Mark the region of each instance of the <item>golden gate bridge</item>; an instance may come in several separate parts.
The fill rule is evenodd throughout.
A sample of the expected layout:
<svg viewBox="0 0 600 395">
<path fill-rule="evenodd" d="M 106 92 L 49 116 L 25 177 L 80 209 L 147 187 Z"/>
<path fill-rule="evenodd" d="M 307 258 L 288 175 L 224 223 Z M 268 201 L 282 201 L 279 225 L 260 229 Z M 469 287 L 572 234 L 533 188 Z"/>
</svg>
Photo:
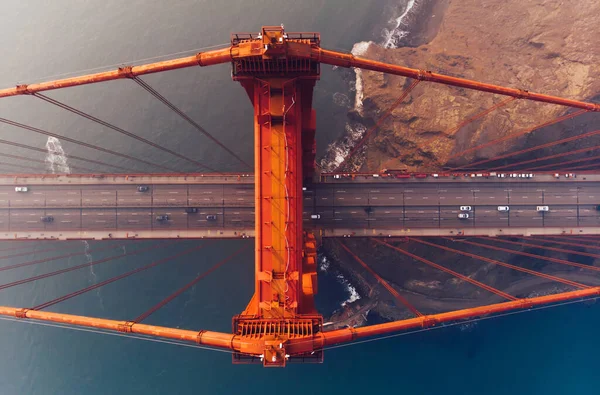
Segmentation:
<svg viewBox="0 0 600 395">
<path fill-rule="evenodd" d="M 600 112 L 600 104 L 515 89 L 367 59 L 322 48 L 318 32 L 286 32 L 282 26 L 264 26 L 259 33 L 232 33 L 230 46 L 185 57 L 80 76 L 0 89 L 0 98 L 31 96 L 192 164 L 205 173 L 183 173 L 178 169 L 2 117 L 0 123 L 125 159 L 161 172 L 142 174 L 114 164 L 77 156 L 69 158 L 112 169 L 102 175 L 80 165 L 73 167 L 82 174 L 56 175 L 26 173 L 1 176 L 6 198 L 0 201 L 3 240 L 78 239 L 126 239 L 149 238 L 172 239 L 83 264 L 1 284 L 2 290 L 179 243 L 176 238 L 203 238 L 203 243 L 84 288 L 34 306 L 0 307 L 0 315 L 19 320 L 30 320 L 159 338 L 229 351 L 237 363 L 261 362 L 265 366 L 284 366 L 289 362 L 322 362 L 324 350 L 345 343 L 406 331 L 438 327 L 450 323 L 600 296 L 600 288 L 592 275 L 588 284 L 485 256 L 473 251 L 504 252 L 546 262 L 583 273 L 600 272 L 595 265 L 513 249 L 522 247 L 596 259 L 600 254 L 586 251 L 597 248 L 600 221 L 592 192 L 598 179 L 594 156 L 563 161 L 564 157 L 589 152 L 598 147 L 580 149 L 512 162 L 513 157 L 599 135 L 600 131 L 587 132 L 447 169 L 443 173 L 409 179 L 384 171 L 371 175 L 349 171 L 349 161 L 356 155 L 420 84 L 435 83 L 506 96 L 505 100 L 473 115 L 444 134 L 451 137 L 467 125 L 519 100 L 547 103 L 565 107 L 568 111 L 560 117 L 451 154 L 455 159 L 587 113 Z M 247 306 L 232 319 L 232 333 L 173 328 L 147 324 L 143 321 L 238 255 L 250 252 L 250 243 L 229 254 L 206 271 L 137 317 L 122 321 L 47 311 L 54 305 L 208 247 L 221 237 L 254 238 L 254 293 Z M 254 174 L 224 174 L 210 165 L 147 139 L 47 95 L 48 91 L 115 80 L 131 80 Z M 313 89 L 319 79 L 321 64 L 380 72 L 408 79 L 398 98 L 363 135 L 333 173 L 317 173 L 315 166 L 316 112 L 312 105 Z M 184 68 L 209 66 L 231 62 L 233 79 L 242 85 L 254 108 L 254 165 L 249 164 L 149 84 L 142 76 Z M 314 302 L 317 286 L 317 246 L 321 239 L 329 237 L 370 275 L 413 317 L 370 326 L 326 330 Z M 405 257 L 408 263 L 428 266 L 493 295 L 500 302 L 447 312 L 424 312 L 373 268 L 342 237 L 365 237 L 372 249 L 387 249 Z M 519 297 L 449 267 L 413 253 L 402 245 L 406 241 L 454 256 L 493 265 L 556 283 L 569 289 L 541 296 Z M 488 178 L 505 170 L 520 175 L 524 170 L 545 188 L 531 199 L 506 190 L 507 185 L 523 185 L 520 179 Z M 508 203 L 530 207 L 539 197 L 541 226 L 521 223 L 518 215 L 511 217 Z M 166 207 L 180 209 L 179 215 L 151 215 L 144 225 L 134 221 L 122 225 L 118 215 L 136 215 L 143 208 L 154 214 Z M 505 222 L 494 222 L 476 207 L 483 199 L 489 207 L 505 201 Z M 548 202 L 571 205 L 578 215 L 555 219 L 545 213 Z M 3 271 L 81 255 L 75 251 L 63 255 L 0 267 Z M 5 259 L 30 255 L 22 245 L 2 249 Z M 92 214 L 115 218 L 95 231 L 87 221 Z M 468 190 L 470 205 L 462 205 L 457 219 L 456 206 L 466 198 L 443 195 L 450 189 L 458 194 Z M 557 180 L 554 173 L 581 169 L 579 179 Z M 190 215 L 205 215 L 206 230 L 190 227 Z M 0 144 L 40 152 L 47 151 L 25 144 L 2 139 Z M 212 194 L 221 189 L 220 199 L 194 200 L 194 192 Z M 25 211 L 42 217 L 31 226 L 20 219 Z M 44 194 L 44 200 L 19 198 L 28 194 L 30 188 Z M 222 205 L 220 224 L 216 215 L 201 210 Z M 44 240 L 45 251 L 60 251 L 54 241 Z M 5 158 L 41 162 L 26 156 L 0 154 Z M 30 169 L 34 168 L 2 161 L 1 165 Z M 437 199 L 432 209 L 425 201 L 430 195 Z M 437 218 L 424 220 L 430 208 Z M 108 193 L 106 198 L 98 198 L 100 187 Z M 389 220 L 397 209 L 401 220 Z M 67 215 L 78 220 L 54 221 Z M 484 190 L 471 191 L 474 181 Z M 323 207 L 334 217 L 325 218 Z M 131 194 L 131 185 L 142 184 Z M 97 250 L 112 250 L 115 244 Z"/>
</svg>

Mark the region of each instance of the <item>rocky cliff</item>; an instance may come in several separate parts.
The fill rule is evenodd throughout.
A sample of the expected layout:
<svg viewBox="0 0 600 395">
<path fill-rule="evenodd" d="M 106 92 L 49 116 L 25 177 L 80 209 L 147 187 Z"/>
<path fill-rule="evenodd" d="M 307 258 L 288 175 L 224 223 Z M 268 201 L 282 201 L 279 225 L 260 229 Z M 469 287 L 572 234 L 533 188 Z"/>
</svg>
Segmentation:
<svg viewBox="0 0 600 395">
<path fill-rule="evenodd" d="M 600 3 L 596 0 L 579 0 L 575 2 L 556 0 L 424 0 L 411 31 L 402 48 L 386 49 L 374 44 L 369 45 L 363 57 L 498 84 L 588 101 L 600 92 Z M 488 115 L 453 132 L 462 121 L 502 101 L 505 97 L 426 82 L 421 82 L 371 140 L 362 155 L 361 167 L 365 170 L 378 170 L 382 168 L 402 168 L 426 170 L 436 170 L 446 165 L 467 163 L 475 159 L 485 158 L 573 133 L 573 125 L 548 131 L 543 137 L 526 136 L 489 147 L 469 156 L 451 159 L 452 155 L 463 150 L 545 122 L 565 113 L 567 109 L 560 106 L 516 100 L 494 111 Z M 359 121 L 368 127 L 392 104 L 411 81 L 405 78 L 364 71 L 358 76 L 362 80 L 363 100 L 350 115 L 353 121 Z M 584 123 L 600 122 L 590 114 Z"/>
</svg>

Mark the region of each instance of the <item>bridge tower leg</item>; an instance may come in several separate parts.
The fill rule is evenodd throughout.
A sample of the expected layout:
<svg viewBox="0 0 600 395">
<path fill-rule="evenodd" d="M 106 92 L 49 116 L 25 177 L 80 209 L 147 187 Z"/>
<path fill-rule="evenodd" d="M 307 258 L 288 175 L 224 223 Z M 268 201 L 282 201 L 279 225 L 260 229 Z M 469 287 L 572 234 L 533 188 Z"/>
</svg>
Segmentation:
<svg viewBox="0 0 600 395">
<path fill-rule="evenodd" d="M 234 362 L 244 362 L 261 359 L 265 366 L 285 366 L 287 359 L 301 356 L 303 361 L 309 360 L 320 361 L 323 353 L 315 350 L 311 341 L 322 328 L 322 318 L 315 310 L 313 296 L 316 292 L 316 252 L 314 236 L 304 231 L 302 220 L 303 208 L 302 189 L 304 176 L 311 179 L 314 168 L 314 155 L 315 113 L 312 107 L 313 88 L 319 76 L 319 64 L 310 60 L 288 57 L 286 49 L 289 40 L 282 27 L 263 27 L 261 34 L 247 40 L 231 39 L 242 54 L 244 50 L 260 54 L 239 58 L 233 62 L 233 78 L 242 84 L 254 105 L 255 193 L 255 294 L 245 310 L 233 319 L 233 332 L 240 341 L 240 348 L 234 356 Z"/>
</svg>

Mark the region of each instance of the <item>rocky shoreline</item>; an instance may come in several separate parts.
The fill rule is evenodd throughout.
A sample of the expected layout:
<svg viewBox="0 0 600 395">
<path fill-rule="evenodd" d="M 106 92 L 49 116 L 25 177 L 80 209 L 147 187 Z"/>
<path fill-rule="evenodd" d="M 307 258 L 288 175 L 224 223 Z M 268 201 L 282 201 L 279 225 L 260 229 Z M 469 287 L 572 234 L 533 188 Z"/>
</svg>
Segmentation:
<svg viewBox="0 0 600 395">
<path fill-rule="evenodd" d="M 398 49 L 386 49 L 374 43 L 358 43 L 352 52 L 368 58 L 469 78 L 579 99 L 600 100 L 600 47 L 594 38 L 600 36 L 600 2 L 584 0 L 578 8 L 567 8 L 558 0 L 492 0 L 483 4 L 476 0 L 425 0 L 417 2 L 405 24 L 410 33 L 397 41 Z M 549 141 L 598 129 L 599 123 L 596 114 L 588 114 L 545 128 L 467 156 L 452 158 L 455 153 L 552 119 L 565 113 L 566 109 L 559 106 L 516 101 L 461 129 L 451 136 L 446 134 L 463 120 L 501 101 L 503 97 L 428 83 L 421 83 L 376 134 L 348 163 L 345 171 L 378 171 L 383 168 L 433 171 L 492 157 L 503 152 L 536 146 Z M 397 253 L 392 254 L 363 240 L 348 239 L 349 245 L 400 293 L 426 313 L 452 310 L 503 301 L 497 296 L 450 279 L 431 269 L 415 270 L 416 262 Z M 356 73 L 344 70 L 349 79 L 356 78 L 357 95 L 350 111 L 345 135 L 330 148 L 320 164 L 325 171 L 332 171 L 343 157 L 410 83 L 409 79 L 370 72 Z M 408 318 L 411 314 L 405 309 L 397 307 L 394 298 L 334 243 L 325 241 L 324 247 L 334 267 L 355 286 L 361 298 L 336 312 L 330 320 L 342 326 L 364 324 L 370 314 L 384 320 Z M 512 294 L 522 296 L 563 291 L 563 285 L 504 269 L 463 259 L 458 271 Z M 600 283 L 596 277 L 580 271 L 565 270 L 544 262 L 535 262 L 536 270 L 585 283 Z M 600 140 L 586 139 L 511 158 L 513 162 L 600 144 Z M 458 257 L 439 252 L 432 256 L 430 250 L 415 248 L 411 243 L 405 247 L 420 256 L 425 256 L 445 266 L 457 265 Z M 516 259 L 517 255 L 495 253 L 494 258 L 508 262 Z"/>
</svg>

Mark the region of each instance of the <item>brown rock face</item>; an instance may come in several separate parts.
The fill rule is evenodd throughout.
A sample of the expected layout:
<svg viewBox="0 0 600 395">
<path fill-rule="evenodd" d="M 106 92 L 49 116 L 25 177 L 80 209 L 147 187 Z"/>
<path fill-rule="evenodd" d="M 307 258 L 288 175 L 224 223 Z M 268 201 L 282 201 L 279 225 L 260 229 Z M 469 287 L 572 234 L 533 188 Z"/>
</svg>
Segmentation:
<svg viewBox="0 0 600 395">
<path fill-rule="evenodd" d="M 481 81 L 588 101 L 600 92 L 600 4 L 597 0 L 562 1 L 558 0 L 442 0 L 428 10 L 433 13 L 419 18 L 442 18 L 437 27 L 429 21 L 422 22 L 422 29 L 440 28 L 430 43 L 411 48 L 385 49 L 371 44 L 364 57 Z M 468 148 L 535 126 L 564 114 L 567 109 L 560 106 L 516 100 L 451 133 L 463 121 L 506 99 L 505 97 L 426 82 L 421 82 L 370 141 L 363 168 L 373 170 L 384 168 L 407 168 L 411 170 L 438 170 L 447 165 L 462 164 L 541 143 L 540 138 L 513 139 L 458 158 L 451 157 Z M 372 124 L 412 82 L 404 78 L 362 71 L 364 98 L 360 116 L 367 125 Z M 563 131 L 547 134 L 548 140 L 570 135 Z"/>
</svg>

